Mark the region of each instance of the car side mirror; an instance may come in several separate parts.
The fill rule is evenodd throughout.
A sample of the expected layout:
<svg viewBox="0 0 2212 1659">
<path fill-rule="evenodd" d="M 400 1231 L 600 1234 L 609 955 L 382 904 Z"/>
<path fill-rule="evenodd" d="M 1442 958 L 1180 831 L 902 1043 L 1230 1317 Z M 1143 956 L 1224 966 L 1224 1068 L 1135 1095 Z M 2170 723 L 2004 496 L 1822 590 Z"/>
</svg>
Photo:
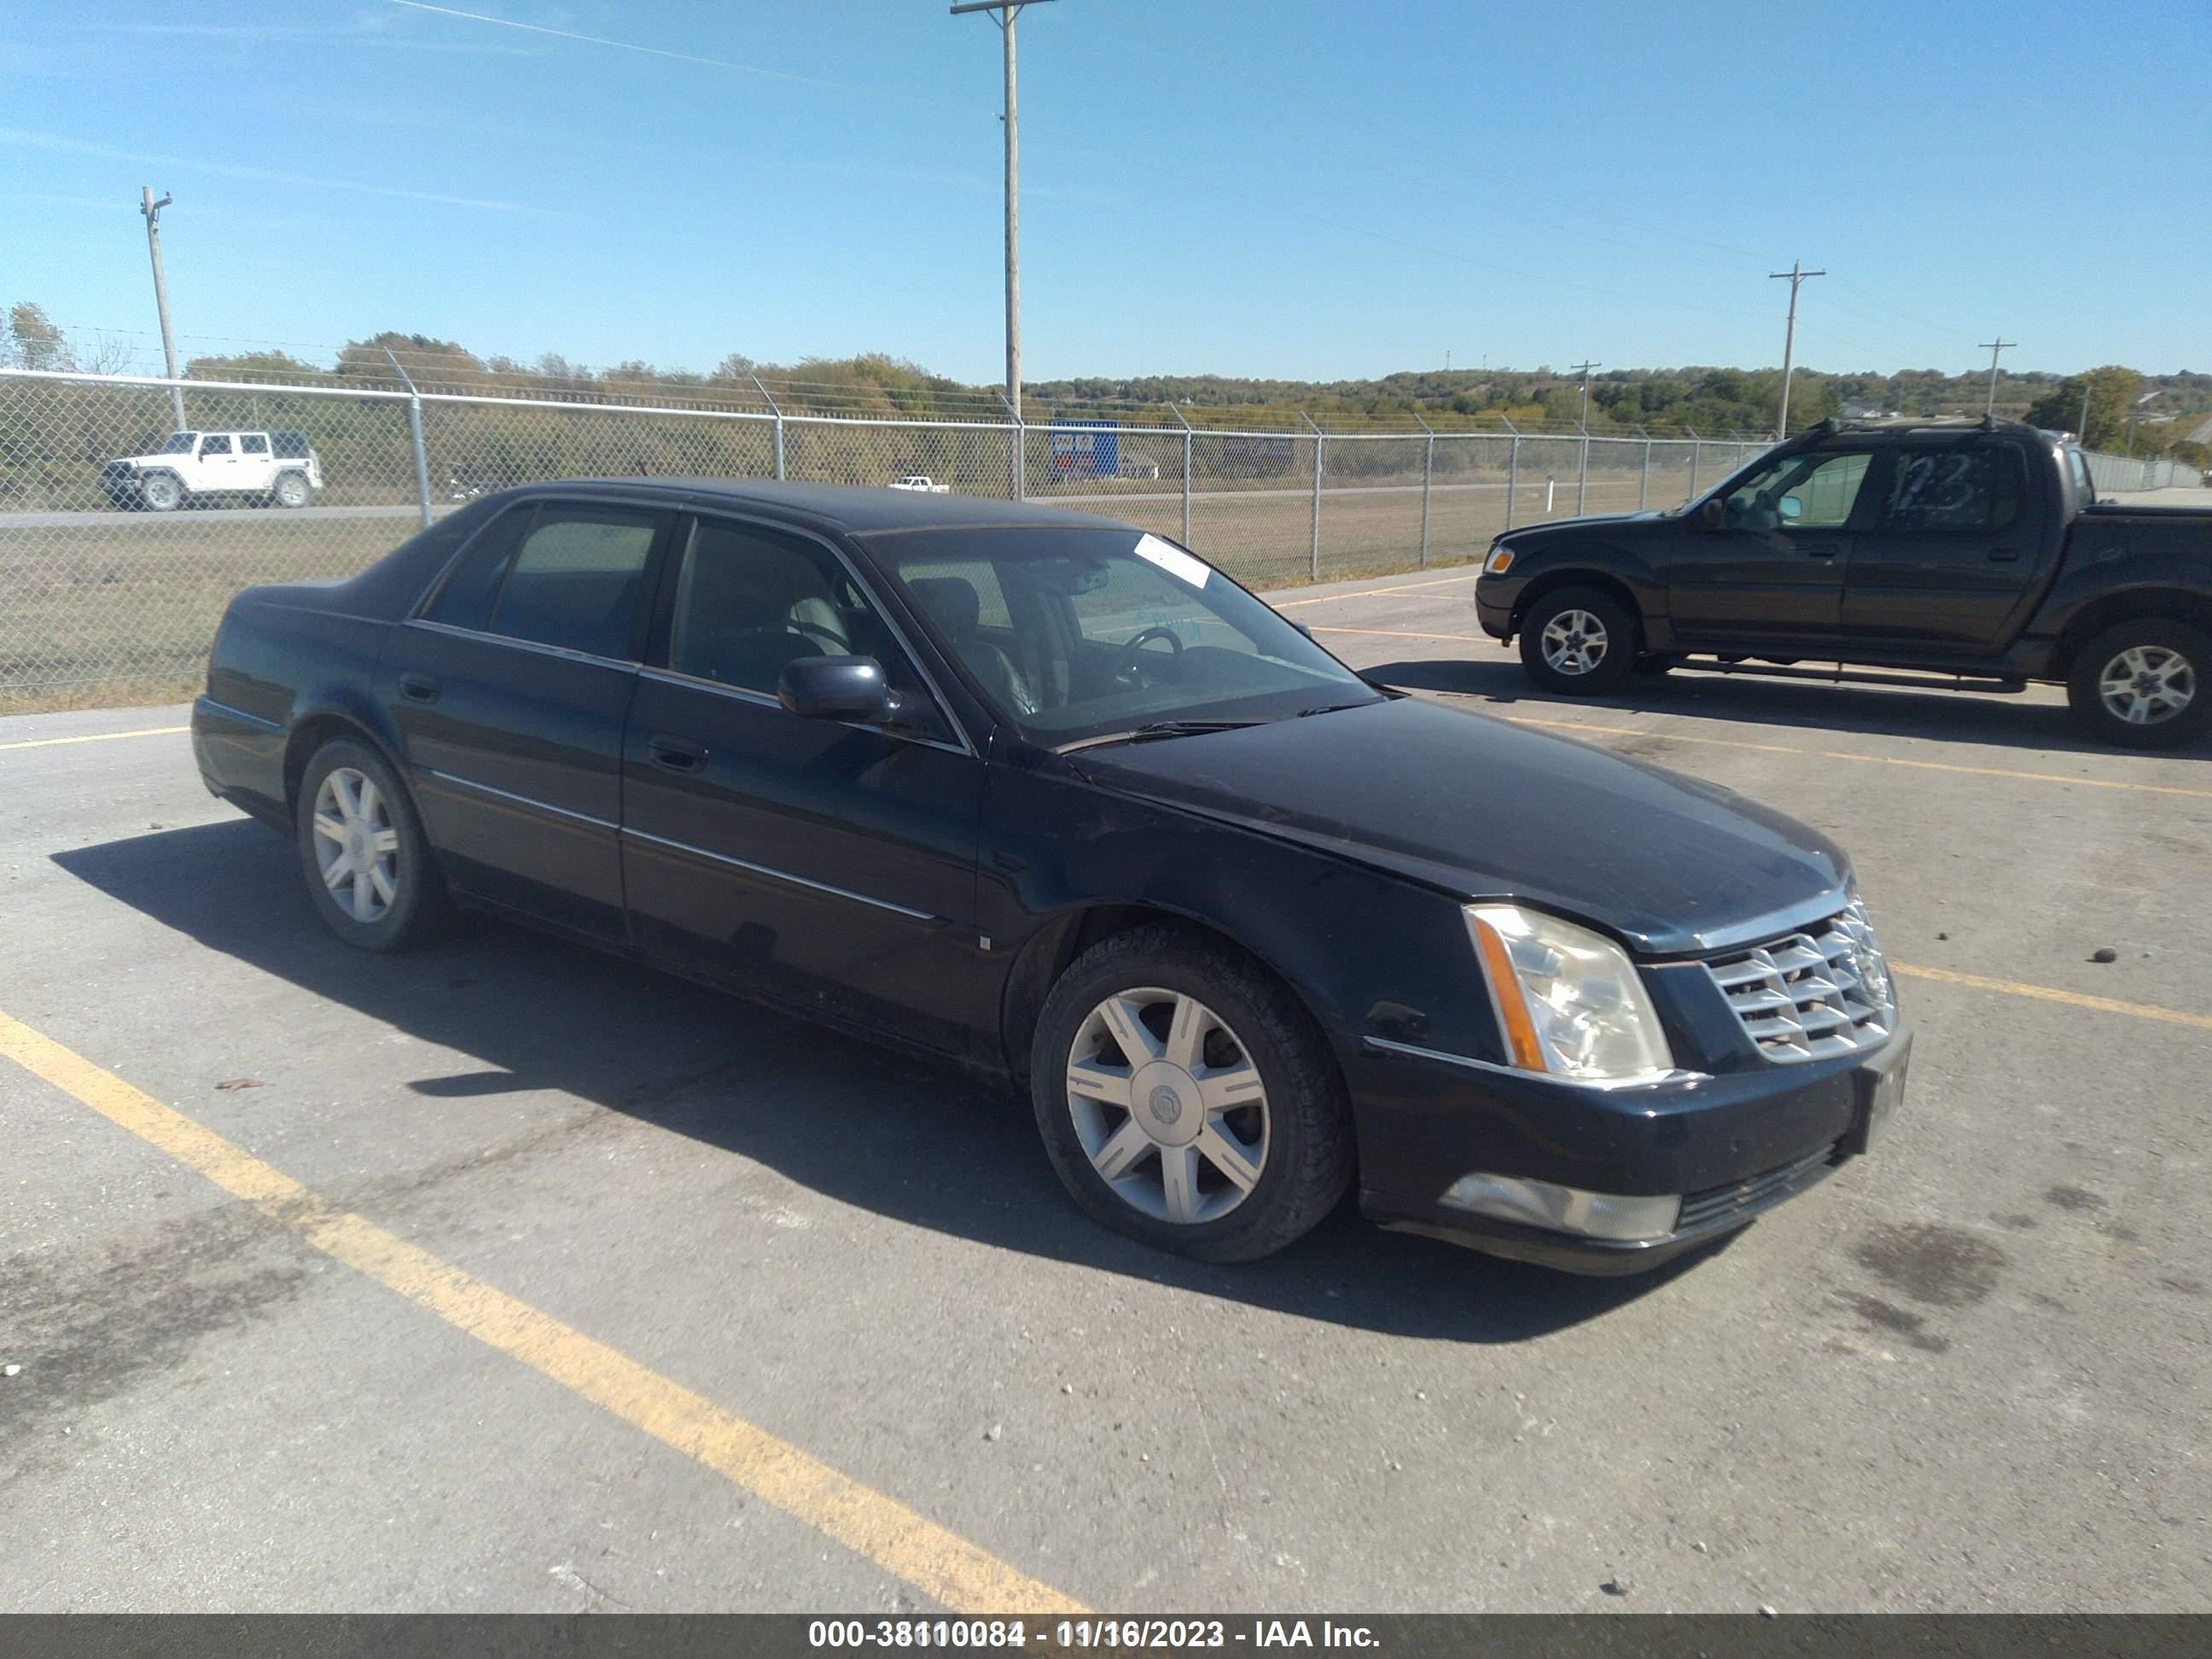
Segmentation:
<svg viewBox="0 0 2212 1659">
<path fill-rule="evenodd" d="M 888 683 L 881 664 L 872 657 L 847 655 L 799 658 L 786 665 L 779 677 L 777 702 L 788 712 L 799 716 L 886 726 L 912 724 L 904 700 Z"/>
<path fill-rule="evenodd" d="M 1695 522 L 1701 529 L 1717 530 L 1723 528 L 1725 521 L 1725 506 L 1719 497 L 1711 497 L 1700 503 L 1695 515 Z"/>
<path fill-rule="evenodd" d="M 1314 638 L 1313 629 L 1310 625 L 1298 622 L 1292 622 L 1291 625 L 1295 630 L 1310 641 Z"/>
<path fill-rule="evenodd" d="M 1784 495 L 1778 504 L 1778 510 L 1781 518 L 1785 523 L 1793 522 L 1800 519 L 1802 514 L 1802 506 L 1799 498 L 1794 495 Z"/>
</svg>

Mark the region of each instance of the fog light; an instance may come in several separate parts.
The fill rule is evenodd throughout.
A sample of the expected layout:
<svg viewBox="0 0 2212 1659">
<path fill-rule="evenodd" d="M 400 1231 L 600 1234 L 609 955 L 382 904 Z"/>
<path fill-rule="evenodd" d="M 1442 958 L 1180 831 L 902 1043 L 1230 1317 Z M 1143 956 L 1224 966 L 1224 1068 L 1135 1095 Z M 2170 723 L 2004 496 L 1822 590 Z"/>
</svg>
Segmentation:
<svg viewBox="0 0 2212 1659">
<path fill-rule="evenodd" d="M 1595 1193 L 1534 1180 L 1486 1174 L 1472 1174 L 1461 1178 L 1443 1195 L 1443 1202 L 1456 1208 L 1517 1223 L 1594 1237 L 1630 1242 L 1662 1238 L 1674 1231 L 1681 1206 L 1680 1195 L 1633 1196 Z"/>
</svg>

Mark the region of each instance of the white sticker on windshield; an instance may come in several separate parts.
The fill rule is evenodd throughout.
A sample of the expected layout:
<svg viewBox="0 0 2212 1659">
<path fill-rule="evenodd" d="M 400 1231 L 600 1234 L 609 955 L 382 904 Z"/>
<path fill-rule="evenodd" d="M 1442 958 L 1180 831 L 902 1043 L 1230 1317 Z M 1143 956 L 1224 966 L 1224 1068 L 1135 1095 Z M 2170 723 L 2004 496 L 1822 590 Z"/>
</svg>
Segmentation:
<svg viewBox="0 0 2212 1659">
<path fill-rule="evenodd" d="M 1204 589 L 1212 573 L 1210 567 L 1198 558 L 1146 532 L 1141 536 L 1134 549 L 1136 555 L 1149 561 L 1176 578 L 1199 589 Z"/>
</svg>

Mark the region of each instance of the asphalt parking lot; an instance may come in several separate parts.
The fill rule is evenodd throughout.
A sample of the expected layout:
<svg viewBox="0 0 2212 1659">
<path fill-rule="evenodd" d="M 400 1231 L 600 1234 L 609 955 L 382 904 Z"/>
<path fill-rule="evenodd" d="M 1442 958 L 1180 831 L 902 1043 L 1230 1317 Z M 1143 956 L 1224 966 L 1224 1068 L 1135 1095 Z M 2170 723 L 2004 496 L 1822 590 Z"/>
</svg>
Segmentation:
<svg viewBox="0 0 2212 1659">
<path fill-rule="evenodd" d="M 0 1610 L 881 1610 L 1060 1600 L 1115 1611 L 2211 1609 L 2212 1233 L 2212 750 L 2138 757 L 2078 742 L 2054 691 L 1990 697 L 1678 674 L 1589 704 L 1547 700 L 1475 626 L 1464 568 L 1272 596 L 1347 660 L 1400 685 L 1704 776 L 1807 819 L 1850 848 L 1918 1034 L 1908 1108 L 1872 1155 L 1715 1251 L 1644 1279 L 1579 1281 L 1367 1228 L 1347 1211 L 1276 1259 L 1234 1269 L 1183 1264 L 1098 1231 L 1061 1197 L 1022 1104 L 654 974 L 487 922 L 422 955 L 365 957 L 321 931 L 284 842 L 204 794 L 173 708 L 0 720 Z"/>
</svg>

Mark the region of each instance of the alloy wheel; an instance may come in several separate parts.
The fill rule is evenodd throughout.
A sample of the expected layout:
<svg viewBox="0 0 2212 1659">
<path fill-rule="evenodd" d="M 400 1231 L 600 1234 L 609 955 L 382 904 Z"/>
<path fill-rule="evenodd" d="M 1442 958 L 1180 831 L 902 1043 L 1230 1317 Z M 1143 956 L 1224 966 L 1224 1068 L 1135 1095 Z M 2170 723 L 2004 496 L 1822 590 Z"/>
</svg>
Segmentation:
<svg viewBox="0 0 2212 1659">
<path fill-rule="evenodd" d="M 1066 1101 L 1075 1129 L 1093 1168 L 1118 1198 L 1147 1216 L 1184 1226 L 1212 1222 L 1237 1208 L 1255 1189 L 1267 1164 L 1270 1122 L 1266 1088 L 1248 1048 L 1216 1012 L 1187 994 L 1155 987 L 1121 990 L 1097 1004 L 1076 1031 L 1066 1069 Z"/>
<path fill-rule="evenodd" d="M 1607 627 L 1600 618 L 1586 610 L 1569 609 L 1559 612 L 1543 628 L 1540 637 L 1544 660 L 1554 672 L 1565 676 L 1580 676 L 1594 672 L 1604 659 L 1609 645 Z"/>
<path fill-rule="evenodd" d="M 2116 654 L 2105 666 L 2099 676 L 2099 693 L 2106 709 L 2117 719 L 2129 725 L 2144 726 L 2162 724 L 2180 715 L 2193 702 L 2196 691 L 2195 671 L 2188 658 L 2164 646 L 2134 646 Z"/>
<path fill-rule="evenodd" d="M 339 766 L 326 775 L 317 791 L 313 822 L 315 856 L 323 881 L 341 909 L 358 923 L 374 923 L 387 914 L 398 899 L 400 879 L 398 834 L 389 805 L 373 780 L 359 769 Z"/>
</svg>

